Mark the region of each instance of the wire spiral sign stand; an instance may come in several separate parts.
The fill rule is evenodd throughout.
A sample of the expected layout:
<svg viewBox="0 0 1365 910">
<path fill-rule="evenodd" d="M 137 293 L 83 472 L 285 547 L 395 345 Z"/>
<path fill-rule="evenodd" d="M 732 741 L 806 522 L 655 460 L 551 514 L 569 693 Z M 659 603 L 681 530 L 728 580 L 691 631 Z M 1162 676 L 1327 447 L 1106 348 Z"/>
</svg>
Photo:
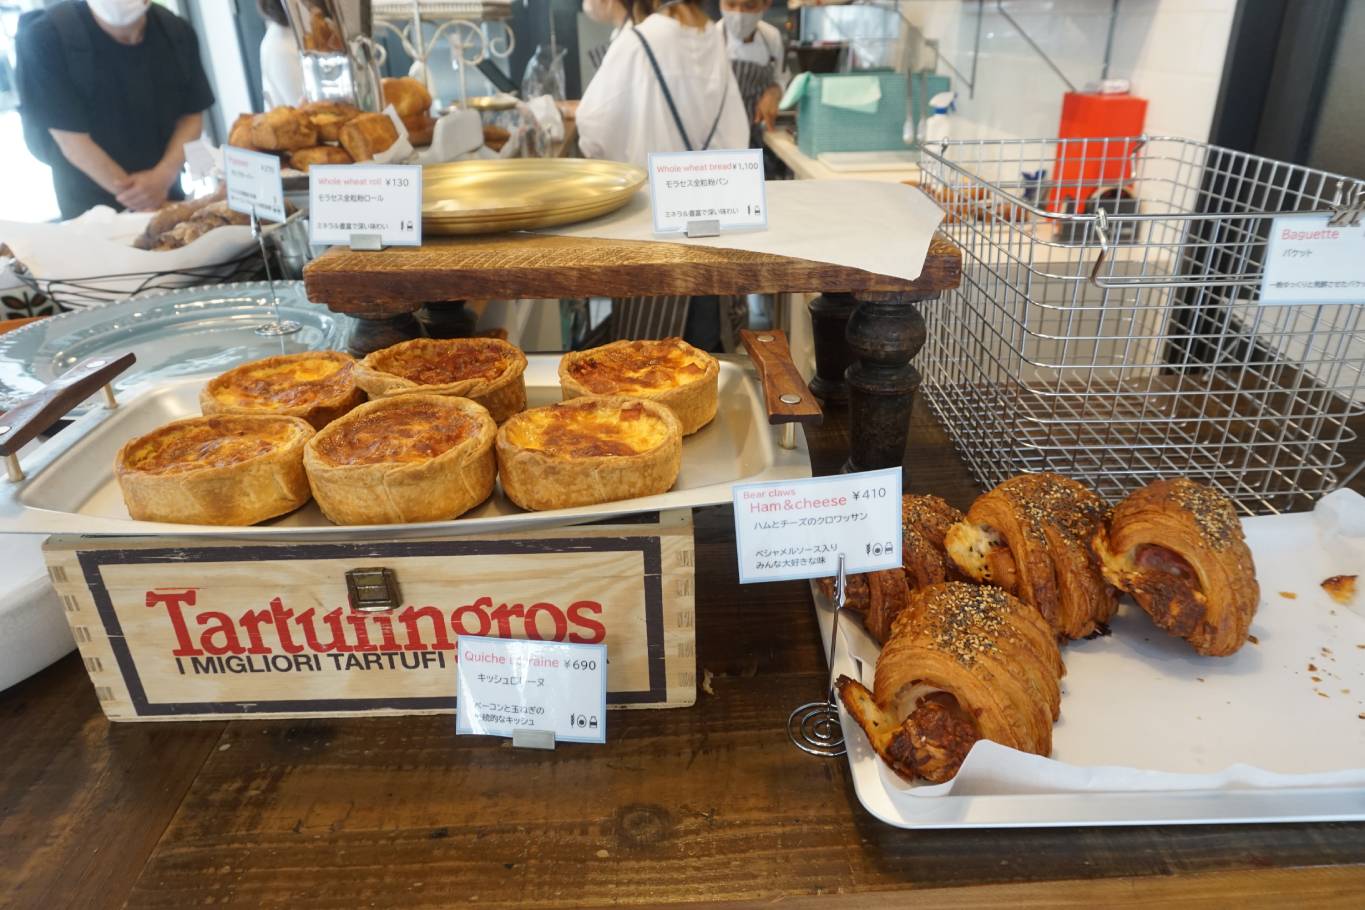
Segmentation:
<svg viewBox="0 0 1365 910">
<path fill-rule="evenodd" d="M 834 591 L 834 612 L 828 656 L 828 676 L 824 700 L 800 705 L 789 716 L 787 723 L 788 736 L 796 747 L 810 754 L 825 757 L 836 757 L 847 753 L 833 684 L 834 676 L 834 664 L 839 638 L 839 619 L 845 603 L 846 582 L 845 555 L 840 553 Z"/>
</svg>

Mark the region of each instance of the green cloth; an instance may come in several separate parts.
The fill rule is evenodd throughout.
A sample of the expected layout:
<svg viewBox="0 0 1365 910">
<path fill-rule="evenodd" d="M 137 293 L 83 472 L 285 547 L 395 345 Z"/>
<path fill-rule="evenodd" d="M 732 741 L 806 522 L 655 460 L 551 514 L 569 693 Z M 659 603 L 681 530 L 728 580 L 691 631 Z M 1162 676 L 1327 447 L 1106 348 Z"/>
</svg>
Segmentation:
<svg viewBox="0 0 1365 910">
<path fill-rule="evenodd" d="M 820 80 L 821 101 L 824 105 L 861 113 L 876 114 L 882 96 L 879 77 L 875 76 L 844 76 L 837 78 Z"/>
</svg>

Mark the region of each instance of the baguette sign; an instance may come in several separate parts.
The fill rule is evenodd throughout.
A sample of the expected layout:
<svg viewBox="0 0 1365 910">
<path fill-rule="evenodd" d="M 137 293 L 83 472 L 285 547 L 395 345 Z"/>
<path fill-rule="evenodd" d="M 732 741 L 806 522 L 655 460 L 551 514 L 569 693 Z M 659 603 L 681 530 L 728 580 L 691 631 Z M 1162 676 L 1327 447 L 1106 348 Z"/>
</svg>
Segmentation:
<svg viewBox="0 0 1365 910">
<path fill-rule="evenodd" d="M 1320 303 L 1365 303 L 1365 226 L 1332 226 L 1328 215 L 1307 214 L 1275 217 L 1272 222 L 1266 249 L 1260 300 L 1261 305 L 1278 305 Z"/>
<path fill-rule="evenodd" d="M 227 545 L 186 540 L 169 545 L 150 540 L 54 538 L 46 544 L 50 569 L 105 712 L 116 719 L 241 715 L 285 716 L 450 711 L 456 706 L 457 642 L 493 638 L 583 646 L 611 645 L 613 658 L 606 670 L 607 703 L 612 706 L 692 703 L 695 674 L 692 640 L 692 544 L 690 516 L 682 514 L 651 524 L 554 529 L 538 539 L 476 539 Z M 358 611 L 349 604 L 345 574 L 354 568 L 387 567 L 396 579 L 400 600 L 391 610 Z"/>
</svg>

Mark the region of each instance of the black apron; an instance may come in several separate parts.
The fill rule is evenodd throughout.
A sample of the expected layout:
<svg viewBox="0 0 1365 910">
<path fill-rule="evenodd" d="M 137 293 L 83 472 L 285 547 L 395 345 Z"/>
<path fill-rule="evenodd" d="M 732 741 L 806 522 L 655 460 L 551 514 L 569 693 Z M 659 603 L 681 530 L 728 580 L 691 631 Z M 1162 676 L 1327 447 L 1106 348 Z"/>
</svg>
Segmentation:
<svg viewBox="0 0 1365 910">
<path fill-rule="evenodd" d="M 755 39 L 763 44 L 768 53 L 768 61 L 764 63 L 755 63 L 750 61 L 732 60 L 731 65 L 745 108 L 750 127 L 750 148 L 763 148 L 762 134 L 763 130 L 762 125 L 754 122 L 758 102 L 762 96 L 777 80 L 777 57 L 759 33 L 755 33 Z"/>
</svg>

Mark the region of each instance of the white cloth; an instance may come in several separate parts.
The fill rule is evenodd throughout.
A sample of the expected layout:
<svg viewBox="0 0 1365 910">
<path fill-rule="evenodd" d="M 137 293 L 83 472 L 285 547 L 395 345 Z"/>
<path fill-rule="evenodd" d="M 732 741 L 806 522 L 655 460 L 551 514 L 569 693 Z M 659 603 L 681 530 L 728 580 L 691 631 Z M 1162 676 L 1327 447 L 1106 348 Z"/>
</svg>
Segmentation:
<svg viewBox="0 0 1365 910">
<path fill-rule="evenodd" d="M 775 82 L 784 88 L 790 80 L 790 74 L 786 66 L 784 41 L 778 29 L 767 21 L 760 21 L 751 41 L 745 42 L 737 36 L 726 32 L 728 58 L 733 61 L 767 65 L 771 62 L 775 67 Z"/>
<path fill-rule="evenodd" d="M 598 71 L 584 93 L 576 115 L 580 149 L 586 157 L 620 161 L 646 167 L 649 153 L 686 150 L 641 41 L 623 32 L 612 43 Z M 655 54 L 688 135 L 696 149 L 700 149 L 713 125 L 717 125 L 709 149 L 746 149 L 749 141 L 747 117 L 726 53 L 720 26 L 711 22 L 703 29 L 690 28 L 668 17 L 655 13 L 637 26 Z"/>
<path fill-rule="evenodd" d="M 260 60 L 264 106 L 266 110 L 281 106 L 293 106 L 299 104 L 304 98 L 303 74 L 296 41 L 291 29 L 273 22 L 267 22 L 267 28 L 260 45 Z"/>
</svg>

